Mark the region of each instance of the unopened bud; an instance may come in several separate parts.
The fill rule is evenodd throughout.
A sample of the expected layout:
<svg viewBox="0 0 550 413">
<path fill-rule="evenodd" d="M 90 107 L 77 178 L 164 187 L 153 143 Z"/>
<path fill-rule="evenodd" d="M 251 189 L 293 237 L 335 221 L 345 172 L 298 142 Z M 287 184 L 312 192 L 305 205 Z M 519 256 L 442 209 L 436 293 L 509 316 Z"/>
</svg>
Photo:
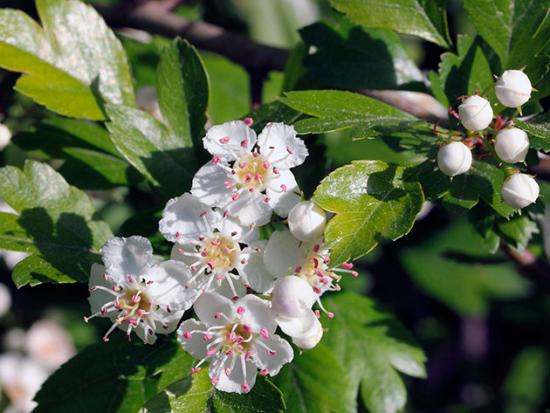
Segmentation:
<svg viewBox="0 0 550 413">
<path fill-rule="evenodd" d="M 291 210 L 288 216 L 288 222 L 289 228 L 293 236 L 298 239 L 305 242 L 313 241 L 319 239 L 323 234 L 326 224 L 326 215 L 324 210 L 319 207 L 312 201 L 304 201 L 295 205 Z"/>
<path fill-rule="evenodd" d="M 472 162 L 472 157 L 471 150 L 461 142 L 454 142 L 440 147 L 437 157 L 437 161 L 439 168 L 444 174 L 452 177 L 458 175 L 465 173 L 470 169 Z"/>
<path fill-rule="evenodd" d="M 517 173 L 507 178 L 503 185 L 502 192 L 502 196 L 505 202 L 513 208 L 523 208 L 535 202 L 538 198 L 540 189 L 538 184 L 534 178 L 528 175 L 520 173 Z"/>
<path fill-rule="evenodd" d="M 506 128 L 499 131 L 496 137 L 495 150 L 498 156 L 502 161 L 512 163 L 523 162 L 529 149 L 529 139 L 527 135 L 523 130 L 516 128 Z"/>
<path fill-rule="evenodd" d="M 473 95 L 464 100 L 462 104 L 458 106 L 460 120 L 462 124 L 466 129 L 474 131 L 480 131 L 486 129 L 493 119 L 493 111 L 489 101 L 478 95 Z"/>
<path fill-rule="evenodd" d="M 519 107 L 526 103 L 530 98 L 532 90 L 532 85 L 527 75 L 520 70 L 506 70 L 496 82 L 495 91 L 497 98 L 501 104 L 508 107 L 515 108 Z"/>
</svg>

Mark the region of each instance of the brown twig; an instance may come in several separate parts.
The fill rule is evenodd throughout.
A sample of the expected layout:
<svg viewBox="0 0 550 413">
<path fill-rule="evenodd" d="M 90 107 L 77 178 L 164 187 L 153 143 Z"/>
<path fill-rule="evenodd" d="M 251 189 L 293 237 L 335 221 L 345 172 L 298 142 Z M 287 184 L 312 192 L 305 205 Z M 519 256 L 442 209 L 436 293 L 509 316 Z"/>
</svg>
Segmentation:
<svg viewBox="0 0 550 413">
<path fill-rule="evenodd" d="M 255 71 L 266 72 L 270 70 L 283 70 L 289 54 L 289 50 L 258 44 L 244 36 L 227 31 L 217 26 L 204 22 L 191 22 L 182 17 L 169 12 L 154 2 L 149 2 L 138 7 L 134 7 L 123 4 L 118 6 L 106 7 L 96 7 L 111 27 L 126 27 L 143 30 L 169 37 L 180 36 L 187 39 L 193 44 L 199 48 L 220 54 L 237 63 L 249 71 Z"/>
<path fill-rule="evenodd" d="M 508 245 L 503 243 L 501 247 L 508 257 L 515 263 L 521 274 L 535 283 L 546 291 L 550 291 L 550 264 L 534 255 L 530 250 L 526 249 L 521 252 L 514 249 Z"/>
</svg>

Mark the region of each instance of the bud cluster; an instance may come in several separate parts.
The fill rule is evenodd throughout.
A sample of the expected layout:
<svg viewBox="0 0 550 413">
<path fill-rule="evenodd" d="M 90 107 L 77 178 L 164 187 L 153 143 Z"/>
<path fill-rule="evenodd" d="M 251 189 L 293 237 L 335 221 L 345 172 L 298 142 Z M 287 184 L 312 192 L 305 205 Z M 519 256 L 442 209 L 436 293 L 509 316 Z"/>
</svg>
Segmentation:
<svg viewBox="0 0 550 413">
<path fill-rule="evenodd" d="M 485 98 L 477 94 L 465 98 L 458 107 L 458 113 L 449 110 L 455 115 L 466 130 L 466 134 L 457 134 L 442 144 L 437 155 L 437 163 L 440 170 L 446 175 L 452 177 L 466 173 L 470 170 L 473 161 L 472 150 L 478 151 L 482 157 L 492 154 L 502 163 L 511 164 L 524 163 L 529 149 L 529 138 L 526 132 L 514 126 L 513 118 L 505 120 L 498 114 L 495 119 L 491 103 Z M 521 114 L 521 108 L 530 98 L 533 88 L 527 75 L 522 70 L 507 70 L 498 79 L 495 86 L 495 94 L 500 104 L 506 107 L 515 108 Z M 522 173 L 517 169 L 505 180 L 501 192 L 503 200 L 510 206 L 517 209 L 525 207 L 535 202 L 539 195 L 539 186 L 532 176 Z"/>
</svg>

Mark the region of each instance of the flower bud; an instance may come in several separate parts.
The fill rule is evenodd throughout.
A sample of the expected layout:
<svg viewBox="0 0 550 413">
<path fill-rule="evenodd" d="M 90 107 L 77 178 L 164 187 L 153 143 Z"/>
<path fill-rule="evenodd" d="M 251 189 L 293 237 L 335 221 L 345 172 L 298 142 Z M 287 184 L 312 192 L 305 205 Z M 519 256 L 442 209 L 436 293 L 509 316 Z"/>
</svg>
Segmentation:
<svg viewBox="0 0 550 413">
<path fill-rule="evenodd" d="M 502 161 L 511 163 L 522 162 L 524 161 L 529 149 L 529 139 L 527 135 L 523 130 L 516 128 L 506 128 L 499 131 L 496 137 L 495 150 L 498 156 Z"/>
<path fill-rule="evenodd" d="M 451 143 L 440 147 L 437 157 L 437 161 L 439 168 L 444 174 L 452 177 L 458 175 L 465 173 L 470 169 L 472 162 L 472 157 L 471 150 L 466 145 L 461 142 L 453 142 Z"/>
<path fill-rule="evenodd" d="M 463 126 L 468 130 L 479 131 L 486 129 L 493 119 L 493 111 L 489 101 L 478 95 L 473 95 L 464 100 L 462 104 L 458 106 L 460 120 Z"/>
<path fill-rule="evenodd" d="M 312 201 L 303 201 L 294 206 L 289 213 L 288 218 L 288 223 L 290 231 L 294 237 L 301 241 L 307 242 L 319 239 L 323 234 L 326 223 L 326 215 L 324 210 L 319 207 Z"/>
<path fill-rule="evenodd" d="M 517 173 L 507 178 L 503 185 L 502 192 L 502 196 L 505 202 L 510 206 L 514 208 L 523 208 L 535 202 L 539 195 L 539 186 L 534 178 L 528 175 L 520 173 Z"/>
<path fill-rule="evenodd" d="M 12 136 L 11 132 L 8 127 L 1 123 L 0 124 L 0 150 L 3 150 L 10 142 Z"/>
<path fill-rule="evenodd" d="M 515 108 L 522 106 L 524 104 L 530 99 L 532 88 L 531 82 L 526 74 L 520 70 L 506 70 L 496 82 L 495 91 L 497 98 L 501 104 L 508 107 Z"/>
<path fill-rule="evenodd" d="M 292 340 L 295 345 L 303 349 L 310 349 L 316 346 L 320 341 L 323 335 L 323 329 L 321 323 L 316 318 L 316 321 L 311 328 L 307 333 L 301 336 L 292 337 Z"/>
<path fill-rule="evenodd" d="M 317 298 L 313 289 L 309 283 L 301 278 L 294 276 L 286 276 L 276 281 L 274 286 L 271 299 L 272 307 L 273 311 L 278 315 L 288 318 L 293 318 L 300 317 L 310 310 Z"/>
</svg>

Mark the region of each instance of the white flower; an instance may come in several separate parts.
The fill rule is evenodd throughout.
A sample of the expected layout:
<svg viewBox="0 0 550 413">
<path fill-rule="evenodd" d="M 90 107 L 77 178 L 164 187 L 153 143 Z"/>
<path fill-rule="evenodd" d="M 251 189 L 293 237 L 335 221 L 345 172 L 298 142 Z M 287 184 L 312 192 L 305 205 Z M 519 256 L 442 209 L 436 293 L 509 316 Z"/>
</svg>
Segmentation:
<svg viewBox="0 0 550 413">
<path fill-rule="evenodd" d="M 296 133 L 293 127 L 282 123 L 269 123 L 258 136 L 242 121 L 233 121 L 210 128 L 203 140 L 204 146 L 213 156 L 212 161 L 202 167 L 194 177 L 191 193 L 211 207 L 220 207 L 239 219 L 241 224 L 247 226 L 251 224 L 263 225 L 269 222 L 273 210 L 282 217 L 286 217 L 293 206 L 300 201 L 300 190 L 290 169 L 303 163 L 308 154 L 307 150 L 302 140 L 296 137 Z"/>
<path fill-rule="evenodd" d="M 10 143 L 12 135 L 11 132 L 7 126 L 1 123 L 0 124 L 0 150 L 2 150 Z"/>
<path fill-rule="evenodd" d="M 188 286 L 199 291 L 216 291 L 234 297 L 245 295 L 247 285 L 257 291 L 264 292 L 271 288 L 274 279 L 264 266 L 262 256 L 267 241 L 257 241 L 257 231 L 254 226 L 245 229 L 233 219 L 216 210 L 213 210 L 191 194 L 184 194 L 169 201 L 164 209 L 163 216 L 159 224 L 159 230 L 169 241 L 177 243 L 172 250 L 172 259 L 186 262 L 192 273 L 192 277 L 188 282 Z"/>
<path fill-rule="evenodd" d="M 253 295 L 247 295 L 235 302 L 216 293 L 204 293 L 195 302 L 194 309 L 200 321 L 192 319 L 184 321 L 178 330 L 178 340 L 184 349 L 199 361 L 192 371 L 197 372 L 205 362 L 210 362 L 209 373 L 212 383 L 217 389 L 228 392 L 245 393 L 249 392 L 255 383 L 258 368 L 262 375 L 276 375 L 284 364 L 293 360 L 293 350 L 287 341 L 275 334 L 277 324 L 265 301 Z"/>
<path fill-rule="evenodd" d="M 441 146 L 438 152 L 437 159 L 438 167 L 445 175 L 453 177 L 467 172 L 470 168 L 472 164 L 472 156 L 470 148 L 461 142 L 452 142 L 448 144 Z"/>
<path fill-rule="evenodd" d="M 526 133 L 520 129 L 512 127 L 513 128 L 506 128 L 501 130 L 497 133 L 495 145 L 495 150 L 498 156 L 502 161 L 512 163 L 523 162 L 529 149 L 529 139 Z"/>
<path fill-rule="evenodd" d="M 276 319 L 283 332 L 291 337 L 294 343 L 299 347 L 309 349 L 315 346 L 321 339 L 323 332 L 322 326 L 318 319 L 318 314 L 311 309 L 312 306 L 318 298 L 310 284 L 302 278 L 290 275 L 281 278 L 275 283 L 271 297 L 271 307 L 276 316 Z"/>
<path fill-rule="evenodd" d="M 540 189 L 538 184 L 534 178 L 528 175 L 520 173 L 517 173 L 507 178 L 503 185 L 502 192 L 502 196 L 505 202 L 513 208 L 523 208 L 535 202 L 538 198 Z"/>
<path fill-rule="evenodd" d="M 460 121 L 467 130 L 479 131 L 486 129 L 493 119 L 493 111 L 489 101 L 478 95 L 473 95 L 464 100 L 462 104 L 458 108 Z"/>
<path fill-rule="evenodd" d="M 192 277 L 186 264 L 174 260 L 157 263 L 153 256 L 151 244 L 147 239 L 137 236 L 126 238 L 115 238 L 107 242 L 102 249 L 104 266 L 96 264 L 92 266 L 90 281 L 90 295 L 89 299 L 92 315 L 84 320 L 99 316 L 111 318 L 113 324 L 104 337 L 104 341 L 108 341 L 109 335 L 117 326 L 129 335 L 134 331 L 146 343 L 155 343 L 156 333 L 165 334 L 174 331 L 184 311 L 191 306 L 197 295 L 196 290 L 186 287 L 186 283 Z"/>
<path fill-rule="evenodd" d="M 29 413 L 37 406 L 33 400 L 34 396 L 48 376 L 48 372 L 36 362 L 29 358 L 17 353 L 6 353 L 0 356 L 0 387 L 10 400 L 11 404 L 6 410 L 24 413 Z"/>
<path fill-rule="evenodd" d="M 308 312 L 316 301 L 317 297 L 309 283 L 303 279 L 295 276 L 286 276 L 277 280 L 274 286 L 271 296 L 271 306 L 277 315 L 289 318 L 294 318 L 303 316 L 307 312 Z"/>
<path fill-rule="evenodd" d="M 10 292 L 7 286 L 3 284 L 0 284 L 0 317 L 2 317 L 8 313 L 11 307 L 11 305 L 12 301 Z"/>
<path fill-rule="evenodd" d="M 49 369 L 55 369 L 67 361 L 74 355 L 76 351 L 70 335 L 57 323 L 51 320 L 40 320 L 33 324 L 26 335 L 25 341 L 27 353 L 35 360 Z"/>
<path fill-rule="evenodd" d="M 522 70 L 506 70 L 496 82 L 495 90 L 497 98 L 502 105 L 509 107 L 516 108 L 521 106 L 527 102 L 530 98 L 532 90 L 532 85 L 527 75 Z"/>
<path fill-rule="evenodd" d="M 311 201 L 304 201 L 295 205 L 290 211 L 288 217 L 288 222 L 289 228 L 294 237 L 305 242 L 317 240 L 322 237 L 326 224 L 326 214 L 324 210 Z"/>
<path fill-rule="evenodd" d="M 288 275 L 295 275 L 307 281 L 312 287 L 316 294 L 320 296 L 326 291 L 340 291 L 338 282 L 342 276 L 336 273 L 350 273 L 354 276 L 358 276 L 357 272 L 350 270 L 353 266 L 349 263 L 345 263 L 340 267 L 334 267 L 330 265 L 330 256 L 329 251 L 324 245 L 321 239 L 316 242 L 303 243 L 294 238 L 288 229 L 283 231 L 276 231 L 271 235 L 264 253 L 264 262 L 267 269 L 274 277 L 279 278 Z"/>
</svg>

